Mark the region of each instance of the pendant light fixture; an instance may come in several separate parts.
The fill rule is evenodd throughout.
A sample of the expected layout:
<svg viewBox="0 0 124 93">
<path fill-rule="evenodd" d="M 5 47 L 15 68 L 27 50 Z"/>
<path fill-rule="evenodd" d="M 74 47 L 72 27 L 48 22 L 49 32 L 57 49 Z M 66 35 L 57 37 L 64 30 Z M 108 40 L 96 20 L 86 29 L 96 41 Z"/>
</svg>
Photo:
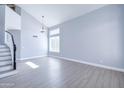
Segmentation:
<svg viewBox="0 0 124 93">
<path fill-rule="evenodd" d="M 40 32 L 42 33 L 47 31 L 47 29 L 44 23 L 44 16 L 42 16 L 42 27 Z"/>
</svg>

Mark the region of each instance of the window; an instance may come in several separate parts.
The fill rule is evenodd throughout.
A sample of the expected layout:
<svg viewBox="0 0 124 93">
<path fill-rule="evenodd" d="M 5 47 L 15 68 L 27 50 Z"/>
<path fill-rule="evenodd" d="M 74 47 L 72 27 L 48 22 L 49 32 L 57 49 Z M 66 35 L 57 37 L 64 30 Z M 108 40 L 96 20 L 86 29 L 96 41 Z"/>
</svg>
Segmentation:
<svg viewBox="0 0 124 93">
<path fill-rule="evenodd" d="M 53 52 L 59 52 L 59 36 L 54 36 L 56 37 L 50 37 L 50 51 Z"/>
<path fill-rule="evenodd" d="M 59 34 L 59 29 L 57 29 L 59 28 L 55 29 L 51 31 L 50 32 L 50 36 Z"/>
<path fill-rule="evenodd" d="M 49 34 L 49 51 L 52 52 L 60 52 L 60 38 L 59 34 L 60 32 L 58 28 L 57 29 L 51 30 Z"/>
</svg>

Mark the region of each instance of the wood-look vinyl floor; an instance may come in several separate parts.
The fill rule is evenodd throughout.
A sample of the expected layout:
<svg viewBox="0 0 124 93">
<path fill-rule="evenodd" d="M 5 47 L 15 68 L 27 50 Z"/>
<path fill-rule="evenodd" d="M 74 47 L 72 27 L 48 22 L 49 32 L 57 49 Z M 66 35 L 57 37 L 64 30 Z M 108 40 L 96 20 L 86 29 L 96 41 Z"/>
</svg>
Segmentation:
<svg viewBox="0 0 124 93">
<path fill-rule="evenodd" d="M 43 57 L 45 58 L 40 58 L 36 59 L 26 60 L 22 62 L 18 62 L 17 67 L 18 73 L 15 75 L 1 79 L 0 80 L 0 87 L 8 88 L 123 88 L 124 86 L 124 73 L 122 72 L 121 72 L 100 68 L 93 66 L 88 65 L 74 62 L 58 59 L 50 57 Z M 26 62 L 32 62 L 40 67 L 34 69 L 27 65 Z"/>
</svg>

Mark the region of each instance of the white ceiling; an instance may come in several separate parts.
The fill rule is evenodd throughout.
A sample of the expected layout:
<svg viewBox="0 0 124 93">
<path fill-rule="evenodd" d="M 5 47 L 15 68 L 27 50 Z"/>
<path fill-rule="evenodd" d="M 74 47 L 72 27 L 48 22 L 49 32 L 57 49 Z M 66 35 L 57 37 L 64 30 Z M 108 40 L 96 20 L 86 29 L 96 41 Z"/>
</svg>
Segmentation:
<svg viewBox="0 0 124 93">
<path fill-rule="evenodd" d="M 41 22 L 41 16 L 45 16 L 45 25 L 49 27 L 62 23 L 69 20 L 85 14 L 94 10 L 102 7 L 106 5 L 103 4 L 21 4 L 17 5 L 20 6 L 22 8 L 34 17 Z"/>
</svg>

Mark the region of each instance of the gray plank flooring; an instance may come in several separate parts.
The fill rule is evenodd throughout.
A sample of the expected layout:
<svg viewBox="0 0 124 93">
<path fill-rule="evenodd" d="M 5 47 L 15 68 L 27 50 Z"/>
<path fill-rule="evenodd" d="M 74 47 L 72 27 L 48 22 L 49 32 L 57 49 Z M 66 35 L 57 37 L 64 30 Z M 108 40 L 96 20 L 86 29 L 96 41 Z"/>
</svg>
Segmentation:
<svg viewBox="0 0 124 93">
<path fill-rule="evenodd" d="M 15 75 L 0 79 L 0 87 L 3 88 L 123 88 L 124 86 L 124 73 L 122 72 L 115 71 L 97 67 L 79 63 L 69 61 L 55 58 L 49 57 L 46 57 L 42 58 L 26 60 L 17 63 L 17 67 L 18 73 Z M 27 65 L 26 62 L 31 62 L 39 66 L 38 68 L 34 69 Z"/>
</svg>

